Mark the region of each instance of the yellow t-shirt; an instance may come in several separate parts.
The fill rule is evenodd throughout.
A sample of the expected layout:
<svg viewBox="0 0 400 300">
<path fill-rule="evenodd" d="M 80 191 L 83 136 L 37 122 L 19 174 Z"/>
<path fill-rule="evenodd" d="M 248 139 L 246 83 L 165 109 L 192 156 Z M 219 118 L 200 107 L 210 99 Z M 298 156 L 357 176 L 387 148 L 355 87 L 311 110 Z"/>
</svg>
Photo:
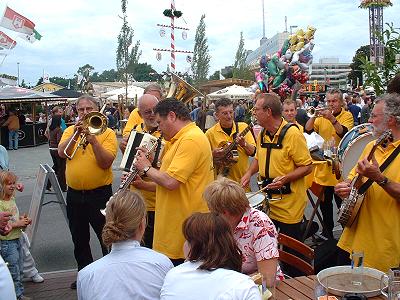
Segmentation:
<svg viewBox="0 0 400 300">
<path fill-rule="evenodd" d="M 142 123 L 143 123 L 143 118 L 139 115 L 138 108 L 135 108 L 130 114 L 126 125 L 123 131 L 123 137 L 125 137 L 129 136 L 130 131 L 136 126 Z"/>
<path fill-rule="evenodd" d="M 392 197 L 381 187 L 377 183 L 373 183 L 368 189 L 357 218 L 350 228 L 345 227 L 338 244 L 339 247 L 348 252 L 363 250 L 365 266 L 375 268 L 387 273 L 389 268 L 398 267 L 400 264 L 400 202 Z M 387 168 L 382 172 L 390 181 L 400 183 L 400 156 L 397 156 Z M 374 154 L 379 166 L 389 157 L 396 147 L 400 147 L 400 140 L 394 143 L 390 143 L 386 149 L 379 146 Z M 364 150 L 359 159 L 360 160 L 366 157 L 372 148 L 374 142 L 370 142 Z M 351 179 L 356 175 L 355 168 L 349 173 L 349 179 Z"/>
<path fill-rule="evenodd" d="M 171 191 L 157 184 L 156 195 L 155 226 L 154 233 L 153 249 L 166 255 L 172 259 L 184 258 L 183 251 L 183 245 L 185 240 L 182 231 L 182 225 L 184 220 L 194 212 L 207 212 L 208 208 L 206 203 L 202 196 L 205 188 L 209 183 L 213 181 L 212 156 L 210 145 L 204 133 L 194 123 L 190 123 L 181 129 L 171 140 L 168 144 L 163 156 L 160 171 L 166 173 L 180 182 L 178 189 Z"/>
<path fill-rule="evenodd" d="M 336 146 L 340 144 L 341 137 L 338 136 L 334 127 L 330 121 L 322 117 L 317 117 L 314 123 L 314 131 L 318 133 L 325 141 L 330 141 L 334 136 Z M 332 167 L 327 164 L 320 164 L 314 167 L 314 182 L 323 186 L 333 186 L 340 182 L 336 179 L 335 175 L 332 171 Z M 352 114 L 342 108 L 341 112 L 336 118 L 339 123 L 344 126 L 349 130 L 353 127 L 354 123 Z"/>
<path fill-rule="evenodd" d="M 141 190 L 137 189 L 131 185 L 130 190 L 133 191 L 140 192 L 145 200 L 147 211 L 155 211 L 156 192 L 147 191 L 145 190 Z M 138 132 L 145 132 L 149 133 L 143 122 L 135 127 L 133 128 Z M 161 134 L 161 132 L 157 130 L 152 133 L 153 136 L 159 138 Z M 142 178 L 142 179 L 147 182 L 152 182 L 152 180 L 148 177 L 146 176 Z M 143 127 L 142 128 L 142 123 L 143 125 Z"/>
<path fill-rule="evenodd" d="M 78 190 L 91 190 L 106 185 L 112 184 L 113 178 L 112 167 L 105 169 L 100 168 L 98 165 L 91 145 L 89 143 L 85 150 L 80 146 L 72 160 L 67 159 L 66 168 L 66 177 L 67 185 L 72 188 Z M 112 129 L 107 128 L 105 132 L 96 136 L 97 139 L 104 149 L 106 150 L 115 157 L 117 153 L 117 139 L 115 133 Z M 62 143 L 71 137 L 74 132 L 74 126 L 69 126 L 64 132 L 60 141 Z M 80 136 L 75 146 L 76 147 L 80 140 Z"/>
<path fill-rule="evenodd" d="M 238 155 L 239 157 L 237 162 L 231 166 L 227 177 L 237 182 L 240 182 L 240 180 L 249 167 L 249 158 L 245 151 L 241 146 L 237 145 Z M 234 122 L 232 130 L 230 137 L 224 132 L 219 123 L 207 130 L 206 135 L 210 143 L 212 149 L 219 148 L 220 142 L 233 142 L 233 136 L 236 132 L 236 126 Z M 256 146 L 252 133 L 250 131 L 245 135 L 245 139 L 247 143 Z M 245 123 L 239 121 L 237 136 L 246 128 L 249 126 Z"/>
<path fill-rule="evenodd" d="M 15 222 L 19 220 L 19 211 L 14 198 L 13 196 L 9 201 L 4 200 L 0 200 L 0 211 L 5 212 L 9 212 L 12 214 L 11 219 L 12 222 Z M 6 241 L 12 240 L 19 239 L 22 234 L 21 229 L 22 228 L 13 228 L 8 235 L 4 236 L 0 235 L 0 240 L 8 240 Z"/>
<path fill-rule="evenodd" d="M 298 128 L 293 126 L 288 129 L 282 142 L 283 149 L 271 149 L 269 172 L 269 177 L 274 178 L 285 175 L 296 169 L 297 167 L 310 165 L 312 161 L 307 147 L 306 140 Z M 291 224 L 301 222 L 307 201 L 305 182 L 304 177 L 290 183 L 291 193 L 282 196 L 282 200 L 270 202 L 270 218 L 284 223 Z M 261 139 L 266 143 L 277 143 L 279 135 L 283 127 L 288 122 L 282 119 L 282 123 L 272 139 L 266 133 L 262 138 L 260 133 L 257 139 L 257 148 L 256 157 L 259 167 L 259 174 L 265 178 L 265 169 L 267 148 L 261 148 Z M 280 198 L 280 195 L 273 195 L 274 198 Z"/>
</svg>

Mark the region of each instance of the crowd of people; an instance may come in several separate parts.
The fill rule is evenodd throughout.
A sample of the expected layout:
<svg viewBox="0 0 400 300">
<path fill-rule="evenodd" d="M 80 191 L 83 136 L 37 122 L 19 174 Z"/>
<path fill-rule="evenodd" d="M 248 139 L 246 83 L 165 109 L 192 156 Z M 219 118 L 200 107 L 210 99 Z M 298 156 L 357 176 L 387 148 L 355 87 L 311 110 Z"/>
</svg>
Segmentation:
<svg viewBox="0 0 400 300">
<path fill-rule="evenodd" d="M 357 219 L 352 225 L 345 227 L 337 245 L 337 265 L 349 264 L 351 251 L 363 250 L 365 265 L 385 272 L 400 265 L 400 175 L 396 171 L 399 159 L 395 157 L 385 170 L 380 170 L 379 166 L 400 147 L 400 105 L 399 84 L 390 83 L 388 93 L 375 99 L 366 95 L 364 105 L 359 111 L 352 108 L 358 101 L 351 100 L 346 105 L 346 96 L 336 89 L 327 91 L 323 108 L 309 117 L 302 101 L 282 100 L 274 93 L 260 93 L 255 98 L 251 113 L 263 130 L 255 137 L 245 120 L 246 110 L 242 102 L 235 106 L 230 99 L 218 99 L 212 106 L 215 123 L 207 129 L 197 126 L 192 118 L 201 116 L 201 109 L 192 114 L 184 103 L 173 98 L 163 99 L 161 87 L 151 84 L 139 99 L 137 108 L 131 111 L 119 144 L 114 130 L 108 128 L 95 136 L 83 124 L 86 115 L 99 109 L 96 99 L 85 94 L 75 102 L 79 121 L 63 130 L 58 108 L 54 110 L 48 132 L 50 139 L 50 153 L 58 170 L 57 176 L 66 192 L 67 212 L 79 277 L 71 285 L 72 290 L 77 288 L 78 299 L 187 299 L 189 294 L 192 299 L 261 299 L 261 294 L 249 275 L 259 272 L 267 286 L 284 279 L 284 274 L 292 275 L 292 269 L 279 263 L 278 231 L 303 242 L 304 234 L 302 224 L 307 203 L 308 177 L 324 188 L 321 209 L 325 226 L 322 234 L 328 239 L 332 239 L 334 226 L 333 201 L 339 206 L 351 191 L 350 180 L 358 174 L 371 181 Z M 378 137 L 387 130 L 391 130 L 392 140 L 378 146 L 371 160 L 366 158 L 375 143 L 368 143 L 348 178 L 336 179 L 329 164 L 314 164 L 303 133 L 315 132 L 336 147 L 345 134 L 367 117 L 372 126 L 374 135 Z M 149 149 L 142 145 L 136 146 L 133 167 L 137 172 L 129 191 L 119 190 L 112 196 L 112 165 L 119 149 L 124 153 L 128 147 L 128 138 L 132 131 L 151 135 L 164 143 L 163 152 L 149 153 Z M 11 261 L 7 248 L 20 238 L 21 229 L 29 225 L 30 219 L 26 216 L 19 217 L 15 208 L 14 221 L 9 222 L 10 214 L 0 214 L 0 231 L 2 235 L 2 257 L 8 262 L 18 298 L 24 295 L 18 277 L 20 270 L 12 268 L 21 260 Z M 271 201 L 269 214 L 251 206 L 246 194 L 250 189 L 251 177 L 258 173 L 259 186 Z M 17 178 L 10 176 L 3 189 L 0 211 L 10 211 Z M 89 226 L 94 229 L 102 249 L 104 257 L 94 262 L 89 242 Z M 72 159 L 66 159 L 75 149 L 84 135 L 86 144 L 78 149 Z M 123 174 L 123 179 L 132 174 Z M 101 212 L 105 208 L 105 217 Z M 9 233 L 11 223 L 13 230 Z"/>
</svg>

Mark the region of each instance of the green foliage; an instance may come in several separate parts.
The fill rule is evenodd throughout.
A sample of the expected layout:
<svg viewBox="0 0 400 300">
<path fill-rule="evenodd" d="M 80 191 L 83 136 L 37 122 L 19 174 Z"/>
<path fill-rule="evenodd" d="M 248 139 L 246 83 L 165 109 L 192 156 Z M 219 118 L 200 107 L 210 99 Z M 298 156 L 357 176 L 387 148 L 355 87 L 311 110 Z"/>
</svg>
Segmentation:
<svg viewBox="0 0 400 300">
<path fill-rule="evenodd" d="M 28 86 L 26 84 L 24 79 L 22 79 L 22 81 L 20 85 L 20 86 L 24 88 L 28 88 Z"/>
<path fill-rule="evenodd" d="M 153 77 L 149 74 L 155 72 L 151 65 L 146 63 L 138 63 L 134 65 L 133 64 L 132 68 L 129 73 L 133 75 L 134 79 L 138 81 L 149 81 L 153 80 Z"/>
<path fill-rule="evenodd" d="M 77 74 L 82 75 L 80 76 L 85 76 L 86 73 L 90 74 L 94 69 L 94 67 L 88 64 L 85 64 L 85 65 L 78 68 Z"/>
<path fill-rule="evenodd" d="M 364 45 L 366 46 L 361 46 L 356 52 L 355 56 L 354 56 L 351 64 L 350 65 L 351 71 L 348 76 L 349 81 L 353 82 L 353 87 L 356 88 L 357 86 L 357 81 L 359 85 L 362 85 L 363 83 L 362 71 L 361 66 L 362 64 L 360 58 L 370 57 L 370 46 L 368 45 Z"/>
<path fill-rule="evenodd" d="M 368 58 L 359 58 L 362 63 L 361 67 L 365 78 L 364 86 L 370 85 L 370 86 L 374 87 L 376 94 L 379 95 L 383 94 L 389 81 L 394 77 L 394 75 L 400 72 L 400 66 L 395 62 L 396 55 L 400 55 L 400 33 L 398 32 L 398 28 L 394 28 L 393 22 L 390 24 L 386 23 L 388 28 L 384 30 L 382 35 L 377 33 L 378 40 L 382 42 L 385 48 L 385 56 L 384 63 L 378 66 L 368 60 Z"/>
<path fill-rule="evenodd" d="M 118 80 L 118 72 L 114 69 L 110 69 L 112 70 L 104 70 L 100 75 L 98 72 L 94 72 L 91 78 L 92 82 L 113 82 Z"/>
<path fill-rule="evenodd" d="M 220 71 L 218 70 L 213 73 L 215 74 L 212 74 L 209 78 L 209 80 L 219 80 L 220 78 Z"/>
<path fill-rule="evenodd" d="M 211 57 L 210 57 L 206 35 L 205 15 L 203 14 L 201 17 L 200 22 L 196 30 L 195 39 L 193 58 L 191 66 L 191 69 L 193 73 L 193 81 L 195 85 L 198 85 L 206 81 L 207 81 L 207 76 L 209 72 L 210 64 Z"/>
<path fill-rule="evenodd" d="M 246 64 L 245 62 L 247 57 L 248 53 L 244 48 L 244 41 L 243 34 L 241 31 L 240 35 L 240 39 L 237 51 L 236 50 L 235 60 L 233 68 L 233 72 L 232 76 L 233 78 L 246 79 L 253 80 L 254 75 Z"/>
</svg>

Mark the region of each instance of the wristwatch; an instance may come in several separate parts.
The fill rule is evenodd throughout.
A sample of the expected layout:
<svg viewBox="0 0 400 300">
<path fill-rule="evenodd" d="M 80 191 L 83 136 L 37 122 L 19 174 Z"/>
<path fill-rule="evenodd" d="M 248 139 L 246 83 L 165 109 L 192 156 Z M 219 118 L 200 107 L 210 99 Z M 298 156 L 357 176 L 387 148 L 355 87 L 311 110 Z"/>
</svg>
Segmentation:
<svg viewBox="0 0 400 300">
<path fill-rule="evenodd" d="M 377 181 L 377 184 L 382 187 L 383 187 L 388 184 L 389 180 L 387 177 L 384 177 L 384 179 L 380 181 Z"/>
<path fill-rule="evenodd" d="M 146 175 L 146 173 L 150 170 L 152 166 L 148 166 L 143 169 L 143 174 Z"/>
</svg>

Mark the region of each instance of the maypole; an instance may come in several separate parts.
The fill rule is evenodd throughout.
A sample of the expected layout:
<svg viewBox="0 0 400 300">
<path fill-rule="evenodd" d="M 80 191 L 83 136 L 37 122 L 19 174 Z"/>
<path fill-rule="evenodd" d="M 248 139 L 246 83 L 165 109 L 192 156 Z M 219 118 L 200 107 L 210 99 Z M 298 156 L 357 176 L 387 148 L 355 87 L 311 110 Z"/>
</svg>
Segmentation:
<svg viewBox="0 0 400 300">
<path fill-rule="evenodd" d="M 157 26 L 161 27 L 160 32 L 160 36 L 163 37 L 165 36 L 165 28 L 170 28 L 171 32 L 170 37 L 171 41 L 170 42 L 170 48 L 168 49 L 153 48 L 153 50 L 157 52 L 156 56 L 157 60 L 161 60 L 161 52 L 170 52 L 170 58 L 171 60 L 170 65 L 170 69 L 174 74 L 176 70 L 176 58 L 175 53 L 181 53 L 192 54 L 192 51 L 182 50 L 177 50 L 175 47 L 175 29 L 182 30 L 182 37 L 184 40 L 188 37 L 186 31 L 190 30 L 187 28 L 175 26 L 175 19 L 182 17 L 182 12 L 175 9 L 175 0 L 171 0 L 171 4 L 169 9 L 164 10 L 163 15 L 170 18 L 170 25 L 157 24 Z M 191 57 L 188 55 L 186 59 L 190 64 L 191 61 Z"/>
</svg>

